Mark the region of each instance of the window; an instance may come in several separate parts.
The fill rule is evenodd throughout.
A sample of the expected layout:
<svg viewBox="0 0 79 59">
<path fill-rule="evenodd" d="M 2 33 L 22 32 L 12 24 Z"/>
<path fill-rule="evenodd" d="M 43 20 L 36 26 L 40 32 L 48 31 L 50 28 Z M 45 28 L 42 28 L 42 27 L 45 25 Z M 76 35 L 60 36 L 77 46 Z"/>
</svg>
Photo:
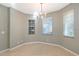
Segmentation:
<svg viewBox="0 0 79 59">
<path fill-rule="evenodd" d="M 35 20 L 29 20 L 29 34 L 35 34 Z"/>
<path fill-rule="evenodd" d="M 72 10 L 64 14 L 63 18 L 64 28 L 64 36 L 73 37 L 74 37 L 74 11 Z"/>
<path fill-rule="evenodd" d="M 48 18 L 44 20 L 43 21 L 43 34 L 52 34 L 52 18 L 50 17 Z"/>
</svg>

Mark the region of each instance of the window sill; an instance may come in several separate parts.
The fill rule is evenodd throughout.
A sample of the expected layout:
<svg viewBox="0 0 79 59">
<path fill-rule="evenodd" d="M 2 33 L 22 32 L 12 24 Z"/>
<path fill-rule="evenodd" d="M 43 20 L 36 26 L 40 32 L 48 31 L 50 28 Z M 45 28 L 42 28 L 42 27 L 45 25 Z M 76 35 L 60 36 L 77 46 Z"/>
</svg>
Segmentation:
<svg viewBox="0 0 79 59">
<path fill-rule="evenodd" d="M 66 38 L 70 38 L 74 39 L 74 37 L 67 36 L 63 36 Z"/>
</svg>

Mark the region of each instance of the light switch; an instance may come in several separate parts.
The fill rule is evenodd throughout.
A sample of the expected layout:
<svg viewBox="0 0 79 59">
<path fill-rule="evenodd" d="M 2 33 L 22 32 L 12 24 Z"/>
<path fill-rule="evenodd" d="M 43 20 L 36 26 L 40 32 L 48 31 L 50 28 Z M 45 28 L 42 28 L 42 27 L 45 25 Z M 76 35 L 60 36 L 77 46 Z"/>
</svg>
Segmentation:
<svg viewBox="0 0 79 59">
<path fill-rule="evenodd" d="M 5 34 L 4 30 L 3 32 L 2 30 L 1 34 Z"/>
</svg>

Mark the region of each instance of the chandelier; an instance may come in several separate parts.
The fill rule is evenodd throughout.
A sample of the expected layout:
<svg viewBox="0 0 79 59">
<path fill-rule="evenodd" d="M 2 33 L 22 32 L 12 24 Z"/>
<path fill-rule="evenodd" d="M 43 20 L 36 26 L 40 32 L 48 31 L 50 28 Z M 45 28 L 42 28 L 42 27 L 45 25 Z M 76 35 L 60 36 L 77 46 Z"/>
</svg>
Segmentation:
<svg viewBox="0 0 79 59">
<path fill-rule="evenodd" d="M 44 3 L 40 3 L 40 12 L 38 13 L 39 12 L 35 12 L 33 16 L 35 16 L 33 17 L 37 19 L 38 18 L 45 19 L 46 17 L 45 7 Z"/>
<path fill-rule="evenodd" d="M 45 19 L 46 17 L 46 12 L 43 12 L 43 9 L 46 7 L 42 5 L 45 5 L 42 3 L 40 3 L 41 10 L 39 14 L 41 19 Z"/>
</svg>

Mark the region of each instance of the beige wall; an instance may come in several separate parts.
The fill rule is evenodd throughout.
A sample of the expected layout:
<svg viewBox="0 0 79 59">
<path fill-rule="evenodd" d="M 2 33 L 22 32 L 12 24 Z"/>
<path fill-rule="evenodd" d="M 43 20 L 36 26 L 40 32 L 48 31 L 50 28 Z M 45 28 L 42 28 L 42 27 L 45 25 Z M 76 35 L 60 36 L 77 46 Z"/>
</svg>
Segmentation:
<svg viewBox="0 0 79 59">
<path fill-rule="evenodd" d="M 9 43 L 10 43 L 10 47 L 14 47 L 18 45 L 19 44 L 26 42 L 32 42 L 39 41 L 53 43 L 61 44 L 61 40 L 62 41 L 60 33 L 62 33 L 58 30 L 60 29 L 59 23 L 60 25 L 59 21 L 61 21 L 57 19 L 59 19 L 58 15 L 59 17 L 58 12 L 53 12 L 55 13 L 48 14 L 48 18 L 51 14 L 53 16 L 51 16 L 53 19 L 54 25 L 53 29 L 54 28 L 52 33 L 54 34 L 50 35 L 46 35 L 42 34 L 42 23 L 41 19 L 37 19 L 36 22 L 36 32 L 35 30 L 36 34 L 34 35 L 29 35 L 28 32 L 28 21 L 30 17 L 31 19 L 31 16 L 27 15 L 24 14 L 12 8 L 10 8 L 10 15 L 7 13 L 9 13 L 9 9 L 7 7 L 1 6 L 0 7 L 0 11 L 3 13 L 1 14 L 0 12 L 1 15 L 1 17 L 0 17 L 2 20 L 0 20 L 1 21 L 2 21 L 0 24 L 1 24 L 1 26 L 4 26 L 7 22 L 8 26 L 7 24 L 8 28 L 9 29 L 5 28 L 9 31 L 9 30 L 11 31 L 8 33 L 9 32 L 5 33 L 9 35 L 10 32 L 10 34 L 10 41 L 8 37 L 8 40 L 6 39 L 3 40 L 3 44 L 2 41 L 2 39 L 0 39 L 1 41 L 0 40 L 1 44 L 0 44 L 1 46 L 2 44 L 1 49 L 3 49 L 3 47 L 9 47 Z M 3 25 L 2 24 L 3 21 L 4 21 Z M 11 20 L 8 19 L 9 17 L 10 19 Z M 9 27 L 9 25 L 10 26 L 10 30 Z M 3 38 L 5 38 L 4 36 Z M 10 21 L 10 24 L 9 23 Z"/>
<path fill-rule="evenodd" d="M 78 44 L 79 40 L 78 37 L 79 39 L 79 30 L 78 32 L 79 28 L 78 27 L 79 23 L 78 18 L 79 20 L 78 14 L 79 16 L 79 4 L 74 4 L 74 3 L 67 6 L 61 10 L 53 13 L 50 13 L 46 16 L 54 18 L 52 19 L 54 23 L 54 26 L 52 34 L 53 33 L 52 35 L 46 35 L 42 34 L 42 23 L 41 19 L 36 20 L 36 34 L 34 35 L 29 35 L 28 32 L 28 21 L 30 17 L 30 16 L 25 15 L 20 12 L 16 11 L 17 10 L 11 9 L 10 13 L 11 11 L 10 16 L 11 16 L 10 21 L 10 33 L 11 37 L 10 35 L 10 41 L 11 45 L 9 46 L 13 46 L 12 47 L 24 42 L 31 42 L 40 41 L 45 42 L 54 43 L 62 45 L 67 48 L 72 50 L 78 53 L 79 53 L 79 42 Z M 69 38 L 64 36 L 63 33 L 63 17 L 62 17 L 64 12 L 66 12 L 72 9 L 74 9 L 75 15 L 75 27 L 74 25 L 75 29 L 75 37 L 73 38 Z"/>
<path fill-rule="evenodd" d="M 78 21 L 79 23 L 78 19 L 79 17 L 78 16 L 79 10 L 78 12 L 79 8 L 79 6 L 78 8 L 79 4 L 74 4 L 74 3 L 67 6 L 61 10 L 53 13 L 50 13 L 46 16 L 54 18 L 52 19 L 54 23 L 53 33 L 52 31 L 53 34 L 49 35 L 46 35 L 42 34 L 42 23 L 41 19 L 37 19 L 36 22 L 36 34 L 34 35 L 29 35 L 28 32 L 28 21 L 30 17 L 31 16 L 27 17 L 27 20 L 25 20 L 25 41 L 28 42 L 32 42 L 39 41 L 53 43 L 62 45 L 67 48 L 71 50 L 73 50 L 73 51 L 78 53 L 79 52 L 79 48 L 77 47 L 79 47 L 78 42 L 79 40 L 78 39 L 79 35 L 78 37 L 79 33 L 78 35 L 79 30 L 78 32 L 79 27 L 78 29 L 77 25 L 78 27 Z M 75 15 L 75 27 L 74 25 L 75 29 L 75 37 L 73 38 L 69 38 L 64 36 L 63 33 L 63 13 L 68 11 L 71 10 L 74 9 Z"/>
<path fill-rule="evenodd" d="M 41 19 L 37 19 L 36 22 L 36 31 L 34 32 L 37 32 L 33 35 L 29 35 L 28 32 L 28 26 L 27 25 L 26 31 L 27 31 L 26 36 L 26 42 L 33 42 L 38 41 L 45 42 L 54 43 L 61 44 L 61 39 L 59 39 L 60 37 L 60 33 L 62 32 L 59 32 L 59 28 L 58 25 L 59 27 L 59 22 L 57 13 L 53 13 L 52 16 L 54 24 L 55 23 L 53 28 L 53 32 L 51 33 L 54 33 L 50 35 L 46 35 L 42 34 L 42 23 Z M 28 20 L 26 20 L 27 23 L 25 24 L 28 25 L 28 23 L 29 17 Z M 48 14 L 48 16 L 49 16 L 49 15 Z"/>
<path fill-rule="evenodd" d="M 79 4 L 74 4 L 74 3 L 67 6 L 61 10 L 53 13 L 50 13 L 46 16 L 54 18 L 52 19 L 54 23 L 53 32 L 51 33 L 54 33 L 50 35 L 46 35 L 42 34 L 42 23 L 41 19 L 37 19 L 36 22 L 36 32 L 35 30 L 36 34 L 32 35 L 29 35 L 28 32 L 28 21 L 30 17 L 31 19 L 31 16 L 30 15 L 26 15 L 14 9 L 10 8 L 10 43 L 10 47 L 14 47 L 18 45 L 19 44 L 26 42 L 32 42 L 39 41 L 53 43 L 62 45 L 67 48 L 76 52 L 79 53 L 79 42 L 78 44 L 79 40 L 78 37 L 79 39 L 79 31 L 78 24 L 79 26 L 79 22 L 78 18 L 79 20 L 78 14 L 79 16 Z M 63 32 L 63 17 L 62 17 L 64 12 L 71 10 L 72 9 L 74 9 L 75 13 L 75 27 L 74 25 L 75 29 L 75 37 L 73 38 L 64 37 Z M 0 42 L 0 47 L 1 49 L 0 50 L 5 49 L 9 46 L 8 44 L 9 44 L 9 41 L 7 40 L 4 41 L 4 39 L 2 44 L 1 40 L 2 41 L 2 39 L 0 39 L 1 41 Z M 5 14 L 4 11 L 4 10 L 7 10 L 7 8 L 1 7 L 0 8 L 0 12 L 3 12 L 2 14 L 0 13 L 1 17 L 2 15 L 3 14 L 7 15 L 9 14 L 5 11 Z M 3 21 L 8 22 L 7 20 L 9 19 L 3 16 Z M 8 43 L 7 45 L 5 42 L 8 42 Z M 0 18 L 0 20 L 1 22 L 2 20 Z M 5 19 L 4 18 L 5 18 L 6 18 L 7 19 Z M 8 28 L 7 30 L 9 30 Z M 0 36 L 1 37 L 1 34 Z"/>
<path fill-rule="evenodd" d="M 26 15 L 14 9 L 10 8 L 10 47 L 12 47 L 17 46 L 17 45 L 25 42 L 26 31 L 25 28 L 27 25 L 25 24 L 27 19 Z"/>
<path fill-rule="evenodd" d="M 75 3 L 77 4 L 73 3 L 69 5 L 59 11 L 57 11 L 58 18 L 57 16 L 58 20 L 57 18 L 58 22 L 58 27 L 57 25 L 58 29 L 59 27 L 58 32 L 60 32 L 60 36 L 59 40 L 61 40 L 61 45 L 64 46 L 64 47 L 69 49 L 77 53 L 79 53 L 79 26 L 78 28 L 79 22 L 79 16 L 78 18 L 79 14 L 79 4 Z M 74 26 L 75 36 L 74 38 L 66 37 L 63 35 L 63 13 L 67 12 L 68 11 L 72 10 L 73 8 L 74 12 L 74 24 L 75 22 Z M 53 13 L 49 13 L 49 15 L 53 17 L 53 14 L 52 16 Z M 56 21 L 56 23 L 57 23 L 57 22 Z"/>
<path fill-rule="evenodd" d="M 75 51 L 73 52 L 79 53 L 79 26 L 78 28 L 79 22 L 79 16 L 78 18 L 79 14 L 79 4 L 75 3 L 77 4 L 74 3 L 72 4 L 71 4 L 68 6 L 59 11 L 60 19 L 61 20 L 63 21 L 62 16 L 63 13 L 73 9 L 74 11 L 74 16 L 75 14 L 74 19 L 74 25 L 75 37 L 74 38 L 70 38 L 63 36 L 65 35 L 61 35 L 63 40 L 62 43 L 63 46 L 69 49 Z M 62 30 L 61 29 L 62 33 L 63 34 L 63 23 L 61 23 L 61 27 L 60 27 Z M 60 14 L 61 14 L 61 15 L 60 16 Z"/>
</svg>

